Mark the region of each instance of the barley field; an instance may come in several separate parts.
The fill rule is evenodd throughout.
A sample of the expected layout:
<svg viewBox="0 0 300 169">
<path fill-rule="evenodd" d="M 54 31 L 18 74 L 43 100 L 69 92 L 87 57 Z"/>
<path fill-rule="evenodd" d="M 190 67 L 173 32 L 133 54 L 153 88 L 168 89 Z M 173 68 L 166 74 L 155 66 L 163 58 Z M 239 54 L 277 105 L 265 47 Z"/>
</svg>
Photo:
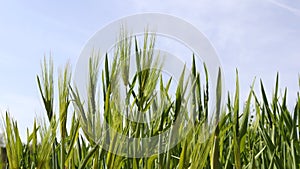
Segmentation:
<svg viewBox="0 0 300 169">
<path fill-rule="evenodd" d="M 223 105 L 221 101 L 222 87 L 220 70 L 216 87 L 209 86 L 209 75 L 204 63 L 204 70 L 198 70 L 194 57 L 191 57 L 192 64 L 189 78 L 185 76 L 185 69 L 183 69 L 175 91 L 171 92 L 170 86 L 173 82 L 172 77 L 165 82 L 161 71 L 146 68 L 162 64 L 153 57 L 153 48 L 155 44 L 155 37 L 146 34 L 141 46 L 135 38 L 120 43 L 114 56 L 110 57 L 106 55 L 103 59 L 103 69 L 100 64 L 100 57 L 95 54 L 89 61 L 89 74 L 87 82 L 87 96 L 85 101 L 72 81 L 71 65 L 67 65 L 59 74 L 57 79 L 54 79 L 54 65 L 51 58 L 45 58 L 42 64 L 42 73 L 37 76 L 37 82 L 47 119 L 43 122 L 36 121 L 27 131 L 27 140 L 21 140 L 17 122 L 7 111 L 4 119 L 5 138 L 4 143 L 5 147 L 1 148 L 1 167 L 13 169 L 24 168 L 75 169 L 79 168 L 128 169 L 172 168 L 185 169 L 219 168 L 280 169 L 300 169 L 300 97 L 298 93 L 292 109 L 288 109 L 287 100 L 287 89 L 280 95 L 279 74 L 275 78 L 275 85 L 267 87 L 273 89 L 272 97 L 268 97 L 263 83 L 253 81 L 247 100 L 240 100 L 239 79 L 238 71 L 236 71 L 236 78 L 235 91 L 229 91 Z M 157 152 L 147 156 L 129 157 L 116 152 L 127 152 L 131 154 L 145 147 L 142 143 L 132 146 L 130 142 L 125 142 L 113 132 L 107 132 L 109 126 L 126 137 L 139 139 L 157 136 L 158 140 L 151 142 L 158 147 L 152 150 L 142 149 L 146 154 L 150 151 Z M 150 112 L 160 112 L 160 116 L 156 120 L 145 123 L 132 122 L 119 113 L 123 110 L 128 117 L 132 113 L 139 117 Z M 129 77 L 129 57 L 134 57 L 137 70 L 133 77 Z M 117 92 L 119 84 L 124 86 L 126 99 L 122 102 L 125 109 L 120 108 L 121 101 Z M 207 104 L 211 101 L 209 95 L 210 90 L 215 90 L 216 98 L 212 108 Z M 172 147 L 171 142 L 181 135 L 185 135 Z M 260 84 L 260 92 L 253 90 L 254 84 Z M 167 139 L 158 137 L 167 130 Z M 210 111 L 214 111 L 213 119 L 208 119 Z M 58 106 L 53 105 L 57 100 Z M 54 97 L 55 92 L 58 97 Z"/>
</svg>

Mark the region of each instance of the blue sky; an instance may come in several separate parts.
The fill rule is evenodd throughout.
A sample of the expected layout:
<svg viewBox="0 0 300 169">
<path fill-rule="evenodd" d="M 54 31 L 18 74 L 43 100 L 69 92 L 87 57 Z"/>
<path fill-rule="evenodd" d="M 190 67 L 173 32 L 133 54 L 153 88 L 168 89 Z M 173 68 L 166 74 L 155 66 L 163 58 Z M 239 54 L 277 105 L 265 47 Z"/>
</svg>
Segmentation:
<svg viewBox="0 0 300 169">
<path fill-rule="evenodd" d="M 235 68 L 239 70 L 242 95 L 246 95 L 254 77 L 257 77 L 256 89 L 258 89 L 259 79 L 262 78 L 268 93 L 272 92 L 276 73 L 280 72 L 280 84 L 281 88 L 288 87 L 290 103 L 294 103 L 296 93 L 299 89 L 298 78 L 300 70 L 300 2 L 288 0 L 228 0 L 224 1 L 218 0 L 214 1 L 208 0 L 166 0 L 162 1 L 158 0 L 147 1 L 137 0 L 120 1 L 115 0 L 107 1 L 66 1 L 62 2 L 46 1 L 0 1 L 0 110 L 3 115 L 7 109 L 18 121 L 24 136 L 26 127 L 31 126 L 34 117 L 44 114 L 36 83 L 36 75 L 40 73 L 40 63 L 44 55 L 52 54 L 56 67 L 62 67 L 68 60 L 74 67 L 82 48 L 89 38 L 97 31 L 111 22 L 125 16 L 146 12 L 155 12 L 169 14 L 182 18 L 197 27 L 211 42 L 216 49 L 224 70 L 226 90 L 234 92 Z"/>
</svg>

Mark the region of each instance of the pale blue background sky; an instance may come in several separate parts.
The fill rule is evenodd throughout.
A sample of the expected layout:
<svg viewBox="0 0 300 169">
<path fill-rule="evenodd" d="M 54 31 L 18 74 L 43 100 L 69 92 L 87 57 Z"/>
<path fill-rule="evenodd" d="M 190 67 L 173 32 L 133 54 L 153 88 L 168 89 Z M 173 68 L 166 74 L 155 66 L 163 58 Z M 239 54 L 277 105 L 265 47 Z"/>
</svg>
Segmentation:
<svg viewBox="0 0 300 169">
<path fill-rule="evenodd" d="M 24 136 L 26 126 L 31 126 L 34 116 L 44 114 L 36 83 L 36 76 L 40 71 L 40 63 L 45 53 L 47 56 L 51 51 L 56 67 L 61 67 L 69 60 L 74 67 L 81 50 L 86 41 L 97 31 L 109 23 L 121 17 L 144 12 L 159 12 L 173 15 L 184 19 L 192 24 L 205 34 L 215 47 L 219 55 L 226 79 L 226 87 L 232 94 L 235 75 L 235 68 L 239 68 L 241 88 L 245 96 L 254 77 L 262 78 L 267 90 L 271 94 L 277 70 L 280 72 L 280 83 L 282 88 L 287 86 L 289 90 L 289 102 L 294 103 L 296 93 L 299 89 L 298 80 L 300 64 L 300 1 L 282 0 L 219 0 L 215 1 L 207 0 L 154 0 L 148 1 L 138 0 L 84 1 L 66 1 L 62 2 L 46 1 L 4 1 L 0 0 L 0 110 L 3 115 L 7 109 L 18 121 Z"/>
</svg>

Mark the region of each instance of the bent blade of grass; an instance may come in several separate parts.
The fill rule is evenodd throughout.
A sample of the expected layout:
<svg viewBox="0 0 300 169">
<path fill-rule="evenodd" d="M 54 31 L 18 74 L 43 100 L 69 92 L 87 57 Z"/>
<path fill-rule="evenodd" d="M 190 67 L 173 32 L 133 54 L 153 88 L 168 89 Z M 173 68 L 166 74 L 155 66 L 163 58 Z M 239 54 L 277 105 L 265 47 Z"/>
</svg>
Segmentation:
<svg viewBox="0 0 300 169">
<path fill-rule="evenodd" d="M 81 161 L 78 169 L 82 169 L 86 168 L 86 166 L 91 160 L 92 162 L 92 158 L 95 153 L 99 148 L 99 146 L 97 143 L 88 153 L 85 157 L 82 162 Z"/>
</svg>

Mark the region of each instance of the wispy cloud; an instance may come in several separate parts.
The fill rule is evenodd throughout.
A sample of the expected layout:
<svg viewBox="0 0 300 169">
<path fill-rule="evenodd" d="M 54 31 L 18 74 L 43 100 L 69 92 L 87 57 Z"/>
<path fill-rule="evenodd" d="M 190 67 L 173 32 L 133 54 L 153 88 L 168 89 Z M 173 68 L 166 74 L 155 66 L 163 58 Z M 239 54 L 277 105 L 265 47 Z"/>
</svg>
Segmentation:
<svg viewBox="0 0 300 169">
<path fill-rule="evenodd" d="M 300 9 L 298 8 L 293 7 L 290 5 L 288 5 L 288 2 L 290 1 L 282 1 L 282 2 L 278 0 L 266 0 L 278 6 L 279 7 L 280 7 L 289 11 L 295 14 L 296 15 L 300 16 Z M 293 3 L 298 3 L 298 7 L 300 7 L 300 2 L 295 2 Z"/>
</svg>

